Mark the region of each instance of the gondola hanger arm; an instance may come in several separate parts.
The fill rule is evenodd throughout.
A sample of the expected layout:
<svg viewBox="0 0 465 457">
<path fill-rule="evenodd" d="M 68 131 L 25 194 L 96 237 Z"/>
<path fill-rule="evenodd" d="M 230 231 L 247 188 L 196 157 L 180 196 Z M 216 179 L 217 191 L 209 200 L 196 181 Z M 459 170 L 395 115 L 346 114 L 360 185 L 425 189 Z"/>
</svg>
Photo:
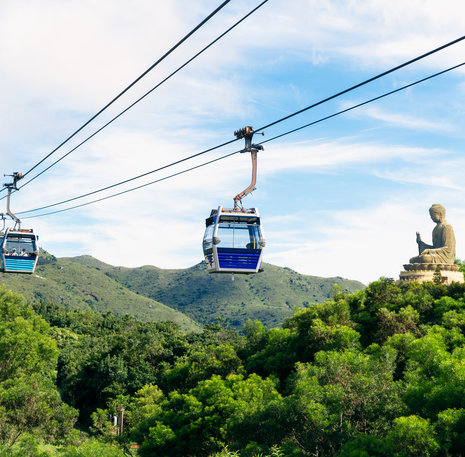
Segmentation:
<svg viewBox="0 0 465 457">
<path fill-rule="evenodd" d="M 21 221 L 18 217 L 13 214 L 10 208 L 10 202 L 12 190 L 18 190 L 17 183 L 18 180 L 22 179 L 23 175 L 21 173 L 17 172 L 13 172 L 13 173 L 14 174 L 10 175 L 5 174 L 4 176 L 10 176 L 14 179 L 12 183 L 5 183 L 4 186 L 8 189 L 7 202 L 7 209 L 6 213 L 9 217 L 15 221 L 15 227 L 17 224 L 19 231 L 21 228 Z"/>
<path fill-rule="evenodd" d="M 234 211 L 244 211 L 242 203 L 242 198 L 246 196 L 256 189 L 255 187 L 257 175 L 257 155 L 258 151 L 264 149 L 262 145 L 252 144 L 252 140 L 254 132 L 252 126 L 247 126 L 234 132 L 234 134 L 238 139 L 243 138 L 245 139 L 245 148 L 239 152 L 241 153 L 250 152 L 252 161 L 252 177 L 251 184 L 245 189 L 234 197 Z M 241 209 L 239 209 L 239 202 L 241 206 Z"/>
</svg>

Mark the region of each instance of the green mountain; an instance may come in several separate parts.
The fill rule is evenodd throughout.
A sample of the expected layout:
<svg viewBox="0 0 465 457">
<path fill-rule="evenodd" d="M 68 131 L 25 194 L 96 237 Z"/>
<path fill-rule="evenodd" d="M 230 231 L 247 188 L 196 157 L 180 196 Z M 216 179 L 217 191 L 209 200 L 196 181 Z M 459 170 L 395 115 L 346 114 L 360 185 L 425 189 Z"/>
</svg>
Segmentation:
<svg viewBox="0 0 465 457">
<path fill-rule="evenodd" d="M 269 327 L 275 327 L 282 323 L 285 318 L 291 316 L 295 308 L 308 307 L 311 303 L 322 302 L 331 297 L 334 284 L 348 292 L 364 289 L 363 283 L 338 277 L 330 278 L 302 275 L 290 269 L 264 264 L 264 271 L 256 275 L 222 275 L 208 274 L 203 262 L 188 269 L 166 270 L 151 266 L 135 268 L 115 267 L 99 261 L 89 256 L 79 256 L 66 260 L 96 269 L 136 293 L 165 304 L 183 313 L 202 324 L 211 322 L 218 318 L 224 318 L 232 327 L 241 328 L 248 319 L 259 320 Z"/>
<path fill-rule="evenodd" d="M 361 282 L 339 278 L 325 278 L 302 275 L 290 269 L 265 264 L 263 273 L 255 275 L 211 275 L 207 273 L 203 262 L 188 269 L 166 270 L 151 266 L 135 268 L 115 267 L 104 263 L 90 256 L 57 258 L 43 251 L 35 275 L 0 274 L 0 283 L 34 302 L 45 301 L 72 308 L 89 309 L 102 313 L 110 311 L 119 316 L 129 314 L 143 321 L 175 321 L 185 330 L 199 329 L 198 323 L 205 324 L 223 317 L 232 327 L 241 328 L 248 319 L 259 320 L 270 328 L 281 324 L 285 318 L 291 316 L 295 308 L 308 307 L 311 303 L 322 302 L 331 297 L 334 284 L 350 293 L 365 287 Z"/>
<path fill-rule="evenodd" d="M 175 321 L 183 330 L 198 330 L 199 326 L 187 316 L 151 298 L 139 295 L 123 286 L 121 283 L 110 277 L 94 265 L 88 266 L 82 263 L 70 261 L 64 258 L 59 260 L 46 252 L 42 252 L 34 275 L 25 275 L 5 273 L 0 273 L 0 284 L 4 284 L 6 288 L 21 294 L 27 299 L 33 302 L 46 301 L 71 308 L 90 309 L 102 313 L 110 311 L 118 316 L 131 315 L 143 321 Z"/>
</svg>

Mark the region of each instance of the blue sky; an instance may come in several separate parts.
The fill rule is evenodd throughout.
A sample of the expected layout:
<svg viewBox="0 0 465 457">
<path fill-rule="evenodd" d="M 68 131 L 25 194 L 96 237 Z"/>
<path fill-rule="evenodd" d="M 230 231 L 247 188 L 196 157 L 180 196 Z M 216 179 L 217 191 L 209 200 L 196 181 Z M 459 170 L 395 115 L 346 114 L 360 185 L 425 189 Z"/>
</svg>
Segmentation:
<svg viewBox="0 0 465 457">
<path fill-rule="evenodd" d="M 465 4 L 457 0 L 379 0 L 367 1 L 305 0 L 270 0 L 260 10 L 117 121 L 13 197 L 12 208 L 18 212 L 61 201 L 137 175 L 232 139 L 234 130 L 247 125 L 261 127 L 463 35 Z M 456 233 L 458 258 L 465 258 L 464 156 L 465 70 L 460 69 L 265 145 L 259 157 L 257 190 L 243 202 L 260 210 L 267 242 L 265 261 L 309 275 L 346 277 L 367 283 L 382 276 L 397 278 L 403 264 L 416 254 L 415 231 L 429 243 L 433 226 L 427 211 L 432 203 L 443 203 Z M 0 143 L 1 173 L 28 170 L 92 116 L 221 3 L 212 0 L 156 2 L 111 0 L 68 2 L 53 0 L 6 0 L 0 3 Z M 43 247 L 59 257 L 89 254 L 113 265 L 136 266 L 149 264 L 164 268 L 187 268 L 202 260 L 201 242 L 205 218 L 217 205 L 231 206 L 233 197 L 250 183 L 250 158 L 239 154 L 187 174 L 97 204 L 50 216 L 25 219 L 23 225 L 35 227 Z M 264 140 L 397 88 L 464 61 L 465 43 L 461 43 L 265 131 Z M 51 157 L 56 159 L 84 139 L 261 2 L 233 0 L 221 12 L 81 134 Z M 236 143 L 119 189 L 142 184 L 239 149 L 243 145 Z"/>
</svg>

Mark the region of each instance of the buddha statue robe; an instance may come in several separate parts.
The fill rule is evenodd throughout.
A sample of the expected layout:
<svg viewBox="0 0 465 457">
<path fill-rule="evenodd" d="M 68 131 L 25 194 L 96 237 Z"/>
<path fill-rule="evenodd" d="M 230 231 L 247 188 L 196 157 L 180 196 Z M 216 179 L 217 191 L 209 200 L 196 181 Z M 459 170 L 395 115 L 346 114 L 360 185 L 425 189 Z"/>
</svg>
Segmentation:
<svg viewBox="0 0 465 457">
<path fill-rule="evenodd" d="M 454 232 L 452 226 L 447 221 L 443 220 L 438 222 L 432 233 L 432 239 L 433 245 L 429 245 L 420 240 L 418 242 L 420 255 L 411 259 L 409 263 L 447 264 L 454 264 L 455 256 L 455 249 L 456 245 Z"/>
</svg>

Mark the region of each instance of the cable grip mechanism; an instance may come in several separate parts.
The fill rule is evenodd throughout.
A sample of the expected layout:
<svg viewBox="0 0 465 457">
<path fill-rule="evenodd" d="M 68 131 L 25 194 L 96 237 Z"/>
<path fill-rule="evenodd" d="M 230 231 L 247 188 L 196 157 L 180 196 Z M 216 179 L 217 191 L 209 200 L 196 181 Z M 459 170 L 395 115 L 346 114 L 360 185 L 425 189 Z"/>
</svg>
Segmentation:
<svg viewBox="0 0 465 457">
<path fill-rule="evenodd" d="M 245 148 L 239 152 L 243 153 L 246 152 L 251 152 L 255 149 L 256 151 L 265 149 L 262 145 L 252 144 L 252 140 L 254 133 L 252 126 L 247 126 L 242 128 L 235 131 L 234 134 L 237 139 L 245 138 Z M 262 137 L 264 134 L 262 131 L 261 133 Z"/>
</svg>

